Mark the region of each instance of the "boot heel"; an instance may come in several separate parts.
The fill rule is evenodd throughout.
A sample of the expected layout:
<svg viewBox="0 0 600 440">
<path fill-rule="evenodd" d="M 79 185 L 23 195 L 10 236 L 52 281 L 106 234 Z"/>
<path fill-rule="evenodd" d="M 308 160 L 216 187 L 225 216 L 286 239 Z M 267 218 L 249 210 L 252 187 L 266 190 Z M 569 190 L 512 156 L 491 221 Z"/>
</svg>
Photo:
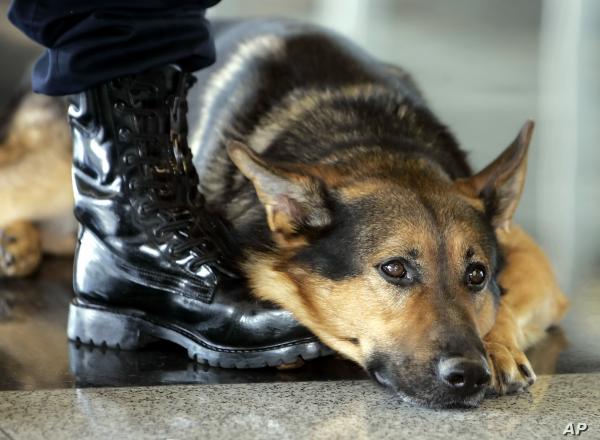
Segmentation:
<svg viewBox="0 0 600 440">
<path fill-rule="evenodd" d="M 133 350 L 144 346 L 157 339 L 141 332 L 140 323 L 135 317 L 120 314 L 94 307 L 78 304 L 75 299 L 70 305 L 67 334 L 70 340 L 86 345 L 114 348 L 126 350 Z"/>
</svg>

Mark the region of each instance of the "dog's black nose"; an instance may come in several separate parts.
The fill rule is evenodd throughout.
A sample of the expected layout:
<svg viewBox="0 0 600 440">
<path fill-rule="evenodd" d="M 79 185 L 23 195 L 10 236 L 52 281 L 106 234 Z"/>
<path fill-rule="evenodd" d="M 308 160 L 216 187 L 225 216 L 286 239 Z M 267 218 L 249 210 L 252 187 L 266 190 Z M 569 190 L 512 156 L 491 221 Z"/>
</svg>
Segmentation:
<svg viewBox="0 0 600 440">
<path fill-rule="evenodd" d="M 470 358 L 458 356 L 444 358 L 439 362 L 438 371 L 439 378 L 449 387 L 454 391 L 463 395 L 468 395 L 476 393 L 489 384 L 491 377 L 487 365 L 483 359 Z"/>
</svg>

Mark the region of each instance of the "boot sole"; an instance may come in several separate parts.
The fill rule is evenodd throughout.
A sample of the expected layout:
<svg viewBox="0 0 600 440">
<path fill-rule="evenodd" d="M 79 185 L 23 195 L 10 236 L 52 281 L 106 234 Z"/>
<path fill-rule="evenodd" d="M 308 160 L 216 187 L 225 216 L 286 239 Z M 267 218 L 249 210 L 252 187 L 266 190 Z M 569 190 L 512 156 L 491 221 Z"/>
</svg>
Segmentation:
<svg viewBox="0 0 600 440">
<path fill-rule="evenodd" d="M 251 349 L 246 349 L 218 346 L 205 341 L 198 335 L 179 325 L 163 321 L 134 310 L 108 308 L 95 304 L 82 303 L 75 298 L 70 305 L 67 334 L 69 339 L 79 344 L 122 350 L 135 350 L 157 340 L 166 340 L 186 348 L 189 357 L 197 362 L 215 367 L 243 369 L 250 368 L 275 367 L 286 364 L 291 364 L 301 360 L 309 360 L 334 353 L 315 338 L 308 338 L 289 343 Z"/>
</svg>

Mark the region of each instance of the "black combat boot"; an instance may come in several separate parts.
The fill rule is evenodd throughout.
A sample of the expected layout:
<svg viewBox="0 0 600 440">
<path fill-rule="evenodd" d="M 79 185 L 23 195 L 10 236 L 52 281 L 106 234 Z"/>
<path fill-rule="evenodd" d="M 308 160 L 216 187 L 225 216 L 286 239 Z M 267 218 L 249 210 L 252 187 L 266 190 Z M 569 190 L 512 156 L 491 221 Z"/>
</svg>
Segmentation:
<svg viewBox="0 0 600 440">
<path fill-rule="evenodd" d="M 305 359 L 315 358 L 328 350 L 286 311 L 252 297 L 235 270 L 235 246 L 228 242 L 227 226 L 205 210 L 202 196 L 197 189 L 198 179 L 187 143 L 186 95 L 193 78 L 173 65 L 162 69 L 115 80 L 73 98 L 69 113 L 73 131 L 75 212 L 81 226 L 75 260 L 74 286 L 76 297 L 71 304 L 68 328 L 69 339 L 88 344 L 134 349 L 156 339 L 168 340 L 185 347 L 191 357 L 214 366 L 245 368 L 293 362 L 300 356 Z"/>
</svg>

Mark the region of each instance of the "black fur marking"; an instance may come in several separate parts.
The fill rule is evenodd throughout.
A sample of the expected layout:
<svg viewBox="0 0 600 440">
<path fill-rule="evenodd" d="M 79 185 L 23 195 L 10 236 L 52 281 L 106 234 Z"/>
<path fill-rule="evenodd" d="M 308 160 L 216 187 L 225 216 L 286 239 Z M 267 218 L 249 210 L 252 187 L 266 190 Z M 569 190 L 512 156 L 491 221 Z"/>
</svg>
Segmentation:
<svg viewBox="0 0 600 440">
<path fill-rule="evenodd" d="M 465 259 L 469 260 L 470 259 L 474 256 L 475 252 L 473 248 L 471 247 L 469 247 L 466 252 L 465 257 Z"/>
<path fill-rule="evenodd" d="M 376 146 L 396 152 L 415 154 L 428 159 L 440 165 L 451 178 L 467 177 L 471 172 L 466 162 L 465 155 L 458 147 L 457 143 L 444 126 L 440 125 L 429 111 L 409 103 L 403 104 L 410 108 L 407 116 L 400 118 L 392 109 L 396 103 L 406 103 L 406 98 L 396 94 L 396 90 L 390 89 L 388 94 L 375 93 L 365 97 L 351 97 L 343 96 L 324 104 L 313 111 L 296 120 L 272 142 L 275 147 L 266 152 L 265 157 L 277 160 L 294 160 L 306 163 L 317 162 L 325 156 L 358 146 Z M 310 148 L 299 148 L 299 146 L 310 146 Z"/>
<path fill-rule="evenodd" d="M 498 305 L 503 290 L 497 280 L 499 274 L 504 266 L 504 260 L 501 248 L 497 240 L 494 230 L 487 220 L 485 215 L 479 214 L 482 218 L 476 224 L 481 224 L 481 233 L 484 238 L 481 244 L 489 259 L 491 267 L 491 277 L 487 287 L 493 295 L 496 305 Z"/>
<path fill-rule="evenodd" d="M 329 229 L 312 238 L 309 245 L 301 250 L 293 257 L 292 261 L 307 267 L 326 278 L 337 281 L 359 275 L 362 271 L 360 260 L 360 246 L 358 239 L 364 227 L 363 217 L 362 213 L 369 212 L 365 206 L 360 206 L 360 200 L 350 205 L 346 205 L 333 201 L 330 205 L 333 219 L 333 223 Z"/>
<path fill-rule="evenodd" d="M 354 345 L 359 345 L 359 339 L 354 337 L 344 337 L 346 338 L 341 338 L 345 341 L 350 343 Z"/>
<path fill-rule="evenodd" d="M 408 251 L 408 255 L 411 259 L 415 260 L 419 258 L 420 254 L 419 250 L 415 249 L 411 249 Z"/>
<path fill-rule="evenodd" d="M 492 280 L 494 284 L 492 289 L 491 287 L 490 289 L 494 295 L 495 304 L 498 308 L 500 301 L 500 297 L 506 294 L 507 289 L 502 286 L 498 281 L 498 277 L 501 272 L 505 267 L 506 263 L 502 249 L 499 245 L 494 234 L 495 243 L 496 243 L 495 247 L 494 270 Z"/>
</svg>

